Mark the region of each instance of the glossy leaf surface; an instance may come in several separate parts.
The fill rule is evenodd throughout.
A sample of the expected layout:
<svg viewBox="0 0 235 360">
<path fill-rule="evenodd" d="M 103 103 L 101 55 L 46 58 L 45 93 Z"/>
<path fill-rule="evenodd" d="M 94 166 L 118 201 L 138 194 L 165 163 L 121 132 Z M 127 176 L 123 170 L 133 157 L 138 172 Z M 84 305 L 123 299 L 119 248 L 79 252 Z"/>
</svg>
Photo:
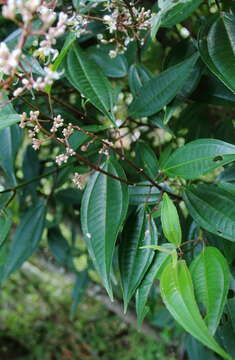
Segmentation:
<svg viewBox="0 0 235 360">
<path fill-rule="evenodd" d="M 148 308 L 146 305 L 147 301 L 150 291 L 155 279 L 160 277 L 161 274 L 166 265 L 168 264 L 171 259 L 171 255 L 164 252 L 155 252 L 154 257 L 150 266 L 147 272 L 136 291 L 136 310 L 138 322 L 138 326 L 140 327 L 147 312 L 148 312 Z M 166 243 L 161 246 L 168 248 L 172 248 L 171 244 Z"/>
<path fill-rule="evenodd" d="M 93 261 L 95 267 L 105 287 L 111 298 L 112 298 L 112 288 L 110 280 L 111 271 L 114 248 L 117 237 L 126 215 L 128 204 L 128 186 L 112 178 L 98 172 L 97 172 L 92 175 L 84 193 L 82 201 L 81 214 L 81 219 L 83 232 L 87 245 L 89 253 Z M 119 164 L 113 160 L 108 160 L 101 168 L 116 176 L 123 178 L 125 178 L 125 174 Z"/>
<path fill-rule="evenodd" d="M 119 249 L 119 265 L 121 277 L 121 282 L 123 291 L 124 307 L 125 312 L 129 302 L 134 293 L 144 276 L 153 259 L 154 253 L 151 249 L 140 249 L 140 247 L 148 245 L 156 245 L 158 237 L 156 226 L 152 218 L 146 214 L 144 207 L 139 207 L 136 212 L 133 213 L 128 220 L 123 230 L 123 235 Z"/>
<path fill-rule="evenodd" d="M 205 306 L 206 310 L 205 322 L 212 334 L 214 334 L 218 326 L 227 298 L 230 277 L 229 268 L 225 258 L 219 250 L 215 247 L 206 247 L 194 260 L 190 266 L 190 270 L 194 286 L 197 301 Z"/>
<path fill-rule="evenodd" d="M 68 79 L 75 88 L 79 91 L 99 110 L 111 120 L 115 126 L 115 120 L 112 112 L 113 104 L 113 99 L 112 88 L 109 82 L 103 72 L 96 64 L 93 60 L 89 59 L 87 55 L 78 47 L 78 46 L 74 46 L 69 52 L 67 59 L 67 70 L 66 74 Z"/>
<path fill-rule="evenodd" d="M 129 108 L 129 112 L 130 116 L 135 117 L 141 117 L 153 115 L 159 111 L 173 99 L 183 85 L 187 78 L 193 66 L 199 57 L 197 53 L 191 57 L 180 63 L 167 69 L 159 75 L 151 79 L 145 84 L 141 88 L 139 92 L 137 97 L 134 99 Z"/>
<path fill-rule="evenodd" d="M 168 193 L 164 193 L 163 198 L 161 205 L 161 220 L 163 232 L 167 240 L 171 243 L 176 246 L 179 246 L 181 242 L 182 238 L 181 228 L 178 213 L 176 208 L 173 202 L 167 194 Z"/>
<path fill-rule="evenodd" d="M 201 316 L 195 299 L 193 285 L 190 273 L 184 260 L 180 260 L 174 267 L 172 263 L 166 266 L 161 277 L 160 284 L 161 294 L 164 302 L 167 308 L 175 320 L 188 332 L 198 340 L 224 358 L 231 360 L 231 358 L 218 344 L 212 336 Z"/>
<path fill-rule="evenodd" d="M 215 186 L 211 185 L 201 185 L 196 188 L 192 187 L 186 189 L 184 193 L 184 200 L 190 214 L 197 223 L 203 228 L 208 231 L 231 241 L 235 241 L 235 198 L 229 193 Z"/>
<path fill-rule="evenodd" d="M 224 142 L 220 140 L 210 139 L 199 139 L 191 142 L 173 152 L 168 159 L 165 160 L 163 164 L 161 164 L 161 168 L 167 175 L 172 177 L 179 176 L 185 179 L 193 179 L 198 177 L 218 167 L 222 166 L 235 160 L 235 146 L 231 144 Z"/>
</svg>

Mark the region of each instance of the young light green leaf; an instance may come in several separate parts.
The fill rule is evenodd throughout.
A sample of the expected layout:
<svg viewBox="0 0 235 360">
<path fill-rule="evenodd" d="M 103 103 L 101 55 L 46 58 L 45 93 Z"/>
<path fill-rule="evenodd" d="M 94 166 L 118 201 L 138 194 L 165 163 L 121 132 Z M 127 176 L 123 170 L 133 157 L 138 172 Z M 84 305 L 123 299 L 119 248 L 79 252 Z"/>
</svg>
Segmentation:
<svg viewBox="0 0 235 360">
<path fill-rule="evenodd" d="M 129 112 L 130 116 L 135 117 L 140 117 L 149 116 L 154 114 L 161 110 L 164 106 L 170 103 L 182 87 L 184 83 L 187 79 L 193 66 L 196 62 L 198 58 L 198 53 L 194 54 L 194 55 L 180 63 L 167 69 L 159 75 L 149 80 L 140 90 L 137 97 L 134 99 L 129 108 Z"/>
<path fill-rule="evenodd" d="M 73 46 L 70 50 L 67 57 L 66 75 L 71 84 L 79 91 L 99 110 L 110 119 L 116 127 L 115 119 L 112 112 L 113 106 L 113 97 L 112 88 L 108 80 L 104 74 L 101 68 L 99 68 L 93 60 L 89 59 L 83 51 L 77 46 Z"/>
<path fill-rule="evenodd" d="M 124 303 L 124 311 L 126 312 L 128 304 L 136 289 L 139 285 L 152 261 L 154 254 L 153 249 L 141 249 L 139 248 L 146 245 L 157 244 L 157 239 L 158 239 L 156 226 L 153 220 L 145 211 L 144 207 L 139 207 L 130 217 L 124 227 L 123 232 L 123 237 L 119 249 L 119 264 Z"/>
<path fill-rule="evenodd" d="M 183 195 L 184 200 L 190 214 L 197 223 L 203 228 L 208 231 L 231 241 L 235 241 L 235 198 L 229 193 L 213 185 L 200 185 L 196 188 L 192 187 L 186 189 Z"/>
<path fill-rule="evenodd" d="M 57 57 L 54 63 L 52 64 L 51 69 L 53 71 L 57 71 L 61 65 L 63 61 L 69 50 L 73 44 L 76 39 L 77 39 L 76 34 L 75 32 L 69 32 L 68 36 L 67 36 L 63 47 L 60 53 Z M 52 86 L 53 85 L 47 85 L 45 89 L 45 91 L 49 94 L 50 94 Z"/>
<path fill-rule="evenodd" d="M 143 323 L 144 318 L 148 311 L 146 304 L 151 288 L 155 279 L 160 277 L 163 270 L 168 263 L 171 259 L 171 254 L 164 252 L 156 252 L 153 259 L 151 264 L 139 286 L 136 292 L 136 310 L 138 323 L 138 327 L 141 327 L 142 321 Z M 171 249 L 173 248 L 171 244 L 167 243 L 162 245 L 163 247 Z"/>
<path fill-rule="evenodd" d="M 9 252 L 7 256 L 6 260 L 1 277 L 1 281 L 5 280 L 10 274 L 20 268 L 24 261 L 28 259 L 36 249 L 41 239 L 45 224 L 46 207 L 44 201 L 39 201 L 35 207 L 29 209 L 26 214 L 22 217 L 22 221 L 18 226 L 14 235 Z"/>
<path fill-rule="evenodd" d="M 190 266 L 190 270 L 194 286 L 197 301 L 205 306 L 206 310 L 206 315 L 204 319 L 211 333 L 214 334 L 218 326 L 227 298 L 227 294 L 228 294 L 230 277 L 229 268 L 226 260 L 220 251 L 214 247 L 206 247 L 193 261 Z"/>
<path fill-rule="evenodd" d="M 110 297 L 112 298 L 112 288 L 110 279 L 113 256 L 115 244 L 118 234 L 125 218 L 128 206 L 128 187 L 124 183 L 98 172 L 96 172 L 91 177 L 84 193 L 81 208 L 81 218 L 83 233 L 87 244 L 88 250 L 93 261 L 95 267 Z M 118 177 L 125 178 L 125 174 L 117 161 L 113 159 L 109 159 L 102 167 L 102 169 Z"/>
<path fill-rule="evenodd" d="M 198 177 L 218 167 L 222 166 L 235 160 L 235 146 L 231 144 L 224 142 L 220 140 L 210 139 L 200 139 L 191 142 L 173 152 L 168 159 L 161 163 L 161 170 L 169 176 L 172 177 L 179 176 L 185 179 L 193 179 Z"/>
<path fill-rule="evenodd" d="M 176 208 L 173 202 L 166 193 L 164 193 L 163 198 L 161 205 L 161 220 L 163 232 L 167 240 L 171 243 L 176 246 L 179 246 L 181 242 L 182 238 L 181 228 L 178 213 Z"/>
<path fill-rule="evenodd" d="M 201 316 L 195 299 L 193 285 L 189 270 L 185 261 L 181 259 L 174 267 L 172 263 L 166 266 L 162 274 L 160 281 L 160 289 L 162 298 L 167 308 L 175 320 L 188 332 L 198 340 L 224 358 L 224 359 L 231 360 L 231 358 L 219 345 L 212 336 Z"/>
</svg>

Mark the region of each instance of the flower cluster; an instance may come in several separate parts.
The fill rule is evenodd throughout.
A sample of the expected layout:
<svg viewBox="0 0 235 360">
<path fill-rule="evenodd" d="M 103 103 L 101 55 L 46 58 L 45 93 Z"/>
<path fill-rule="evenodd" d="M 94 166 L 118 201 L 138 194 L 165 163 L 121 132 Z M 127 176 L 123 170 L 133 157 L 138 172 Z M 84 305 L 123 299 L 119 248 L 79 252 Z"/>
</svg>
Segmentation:
<svg viewBox="0 0 235 360">
<path fill-rule="evenodd" d="M 23 53 L 24 46 L 29 36 L 43 36 L 41 41 L 36 40 L 32 43 L 38 47 L 33 54 L 36 58 L 38 56 L 42 60 L 49 62 L 54 60 L 58 54 L 58 50 L 54 48 L 57 42 L 57 38 L 64 34 L 67 25 L 68 15 L 63 12 L 59 12 L 57 21 L 57 13 L 50 7 L 50 3 L 47 3 L 42 0 L 7 0 L 5 5 L 1 8 L 3 17 L 12 20 L 18 24 L 22 31 L 15 49 L 10 50 L 5 42 L 0 42 L 0 71 L 9 78 L 1 80 L 1 87 L 7 90 L 9 86 L 13 83 L 16 72 L 18 77 L 17 86 L 12 95 L 16 97 L 20 95 L 26 90 L 34 90 L 39 91 L 44 90 L 46 86 L 51 85 L 54 81 L 59 79 L 60 73 L 52 70 L 50 66 L 45 65 L 43 69 L 43 75 L 34 79 L 32 72 L 32 66 L 27 58 Z M 41 22 L 41 27 L 37 30 L 33 30 L 31 21 L 37 17 Z M 52 25 L 56 22 L 55 26 Z"/>
<path fill-rule="evenodd" d="M 85 184 L 84 181 L 84 176 L 80 175 L 79 173 L 75 172 L 72 179 L 73 184 L 79 189 L 81 190 L 83 189 Z"/>
<path fill-rule="evenodd" d="M 52 60 L 53 62 L 58 55 L 58 50 L 53 48 L 56 43 L 56 39 L 62 35 L 63 35 L 65 31 L 68 18 L 68 15 L 63 12 L 59 12 L 58 21 L 55 27 L 50 26 L 55 22 L 57 15 L 53 10 L 46 6 L 41 6 L 38 10 L 38 15 L 43 24 L 41 30 L 41 31 L 46 33 L 44 35 L 45 39 L 40 42 L 39 47 L 34 53 L 34 56 L 39 56 L 40 57 L 44 56 L 46 58 L 52 56 Z"/>
<path fill-rule="evenodd" d="M 18 62 L 21 54 L 21 50 L 18 48 L 17 48 L 11 52 L 10 51 L 6 44 L 3 42 L 1 42 L 0 45 L 0 72 L 1 72 L 6 75 L 10 75 L 14 73 L 18 65 Z"/>
<path fill-rule="evenodd" d="M 97 39 L 101 41 L 101 43 L 107 44 L 110 43 L 115 43 L 116 46 L 114 50 L 110 50 L 109 57 L 116 57 L 117 55 L 126 51 L 128 45 L 131 41 L 138 40 L 142 45 L 144 41 L 144 37 L 142 37 L 142 30 L 147 30 L 151 25 L 151 14 L 150 9 L 146 11 L 143 7 L 139 9 L 135 7 L 130 1 L 131 11 L 125 5 L 121 6 L 119 2 L 114 0 L 108 7 L 110 12 L 109 14 L 104 15 L 103 20 L 108 29 L 109 33 L 113 36 L 109 39 L 104 39 L 103 34 L 98 34 Z"/>
<path fill-rule="evenodd" d="M 21 14 L 22 20 L 24 24 L 28 24 L 33 18 L 33 16 L 36 11 L 41 4 L 42 0 L 33 0 L 35 1 L 29 0 L 8 0 L 7 4 L 3 6 L 2 11 L 3 18 L 4 17 L 13 20 L 15 19 L 17 14 Z"/>
</svg>

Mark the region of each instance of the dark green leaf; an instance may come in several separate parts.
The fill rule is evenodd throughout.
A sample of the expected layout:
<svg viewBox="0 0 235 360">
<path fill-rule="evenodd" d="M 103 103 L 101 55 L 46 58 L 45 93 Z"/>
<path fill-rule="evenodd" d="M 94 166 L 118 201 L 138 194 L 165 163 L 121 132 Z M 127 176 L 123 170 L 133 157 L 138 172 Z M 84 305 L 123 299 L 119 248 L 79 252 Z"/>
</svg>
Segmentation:
<svg viewBox="0 0 235 360">
<path fill-rule="evenodd" d="M 168 264 L 171 259 L 171 255 L 167 253 L 163 252 L 156 252 L 153 259 L 151 264 L 138 288 L 136 292 L 136 310 L 138 322 L 138 326 L 140 327 L 147 312 L 148 312 L 148 308 L 146 307 L 146 303 L 152 286 L 154 282 L 155 278 L 160 277 L 164 267 Z M 172 248 L 171 244 L 166 243 L 161 245 L 167 248 Z"/>
<path fill-rule="evenodd" d="M 206 310 L 206 315 L 204 319 L 211 333 L 214 334 L 219 324 L 220 319 L 222 315 L 227 298 L 227 294 L 228 294 L 230 277 L 229 268 L 226 260 L 220 251 L 215 247 L 206 247 L 193 261 L 190 266 L 190 270 L 194 286 L 197 301 L 205 306 Z"/>
<path fill-rule="evenodd" d="M 129 199 L 130 205 L 140 205 L 145 203 L 152 204 L 156 203 L 159 200 L 160 196 L 160 190 L 155 187 L 151 186 L 148 186 L 151 184 L 148 181 L 139 183 L 141 185 L 147 185 L 145 186 L 128 186 L 129 192 Z"/>
<path fill-rule="evenodd" d="M 11 228 L 12 222 L 12 218 L 9 212 L 7 211 L 2 210 L 1 212 L 0 210 L 0 245 L 1 247 L 7 237 L 9 232 Z"/>
<path fill-rule="evenodd" d="M 67 59 L 67 70 L 66 74 L 68 79 L 75 88 L 79 91 L 98 109 L 111 120 L 115 126 L 115 120 L 114 116 L 112 112 L 113 106 L 113 97 L 112 88 L 110 84 L 104 74 L 102 70 L 97 66 L 95 62 L 88 58 L 84 52 L 77 46 L 70 49 Z"/>
<path fill-rule="evenodd" d="M 82 200 L 81 215 L 81 219 L 84 236 L 87 243 L 88 249 L 96 269 L 102 280 L 105 287 L 111 298 L 112 298 L 112 289 L 110 281 L 111 269 L 115 243 L 118 235 L 126 215 L 128 204 L 128 186 L 112 178 L 98 172 L 96 173 L 92 175 L 87 186 Z M 122 169 L 118 163 L 112 159 L 107 161 L 101 168 L 118 177 L 125 178 L 125 175 Z"/>
<path fill-rule="evenodd" d="M 154 253 L 151 249 L 140 249 L 140 247 L 148 245 L 156 245 L 158 240 L 156 225 L 150 215 L 146 214 L 144 207 L 139 207 L 130 217 L 124 227 L 123 231 L 123 235 L 119 249 L 119 263 L 124 303 L 124 311 L 126 312 L 128 304 L 135 291 L 139 285 L 152 261 Z"/>
<path fill-rule="evenodd" d="M 201 185 L 196 188 L 192 187 L 185 190 L 183 197 L 187 207 L 190 214 L 193 218 L 200 226 L 208 231 L 231 241 L 235 241 L 235 197 L 231 196 L 231 194 L 215 186 L 211 185 Z"/>
<path fill-rule="evenodd" d="M 94 60 L 100 68 L 102 68 L 104 72 L 107 77 L 116 78 L 121 78 L 126 76 L 127 74 L 127 70 L 128 66 L 127 61 L 124 55 L 121 54 L 116 56 L 115 58 L 111 58 L 109 54 L 109 51 L 113 49 L 113 47 L 100 45 L 99 47 L 90 47 L 89 50 L 90 58 Z"/>
<path fill-rule="evenodd" d="M 137 96 L 142 86 L 148 82 L 152 76 L 151 75 L 148 70 L 143 66 L 145 65 L 133 64 L 130 67 L 128 74 L 128 80 L 130 88 L 131 91 L 133 95 Z"/>
<path fill-rule="evenodd" d="M 167 175 L 172 177 L 179 176 L 186 179 L 193 179 L 198 177 L 216 168 L 224 165 L 235 160 L 235 146 L 231 144 L 219 140 L 209 139 L 200 139 L 191 142 L 173 152 L 169 158 L 162 164 L 161 163 L 161 168 Z"/>
<path fill-rule="evenodd" d="M 48 230 L 48 244 L 53 256 L 55 259 L 60 265 L 67 266 L 71 264 L 71 254 L 70 247 L 66 240 L 61 233 L 61 232 L 58 227 L 53 227 Z"/>
<path fill-rule="evenodd" d="M 158 162 L 156 155 L 149 145 L 143 141 L 139 140 L 135 145 L 134 149 L 136 154 L 136 163 L 139 167 L 143 169 L 145 173 L 147 173 L 150 177 L 154 179 L 157 175 L 159 169 Z"/>
<path fill-rule="evenodd" d="M 76 275 L 76 279 L 72 294 L 72 297 L 73 301 L 70 310 L 70 317 L 73 321 L 78 307 L 78 306 L 85 294 L 86 289 L 89 283 L 89 279 L 88 272 L 89 271 L 85 270 Z"/>
<path fill-rule="evenodd" d="M 204 0 L 186 0 L 182 1 L 166 0 L 161 0 L 160 4 L 159 5 L 161 9 L 162 13 L 161 20 L 161 26 L 166 27 L 171 27 L 181 22 L 189 17 L 198 7 L 203 1 Z"/>
<path fill-rule="evenodd" d="M 198 58 L 198 54 L 196 53 L 191 57 L 176 65 L 167 69 L 159 75 L 151 79 L 145 84 L 142 87 L 139 92 L 137 97 L 134 99 L 129 108 L 129 112 L 130 116 L 135 117 L 140 117 L 149 116 L 154 114 L 161 110 L 164 106 L 170 103 L 182 87 L 188 76 L 193 66 L 196 62 Z"/>
<path fill-rule="evenodd" d="M 3 271 L 1 275 L 1 281 L 5 280 L 10 274 L 20 268 L 25 260 L 27 260 L 33 253 L 36 249 L 41 239 L 44 228 L 45 222 L 46 209 L 44 201 L 39 201 L 35 207 L 29 209 L 26 214 L 22 217 L 22 221 L 18 226 L 13 238 L 9 252 L 7 256 Z"/>
</svg>

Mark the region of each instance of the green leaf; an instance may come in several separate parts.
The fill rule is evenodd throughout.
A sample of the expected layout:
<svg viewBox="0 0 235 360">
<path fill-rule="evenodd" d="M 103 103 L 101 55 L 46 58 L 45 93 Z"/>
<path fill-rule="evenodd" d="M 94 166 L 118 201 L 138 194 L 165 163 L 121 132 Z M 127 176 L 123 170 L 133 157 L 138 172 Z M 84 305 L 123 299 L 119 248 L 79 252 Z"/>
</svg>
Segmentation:
<svg viewBox="0 0 235 360">
<path fill-rule="evenodd" d="M 173 245 L 178 246 L 180 245 L 182 238 L 181 228 L 178 213 L 176 208 L 173 202 L 167 194 L 168 193 L 164 193 L 162 202 L 161 203 L 161 219 L 162 227 L 164 235 L 168 241 L 172 243 Z"/>
<path fill-rule="evenodd" d="M 72 264 L 72 260 L 70 247 L 68 243 L 61 233 L 60 229 L 57 227 L 53 227 L 48 230 L 48 244 L 53 256 L 57 262 L 61 265 L 66 266 L 68 266 Z"/>
<path fill-rule="evenodd" d="M 229 193 L 235 197 L 235 184 L 231 183 L 233 184 L 224 182 L 222 183 L 218 183 L 218 186 L 219 188 L 224 190 Z"/>
<path fill-rule="evenodd" d="M 142 186 L 136 186 L 132 185 L 128 186 L 129 194 L 129 201 L 130 205 L 141 205 L 146 203 L 150 204 L 154 204 L 155 203 L 159 200 L 160 196 L 160 190 L 155 187 L 149 185 L 151 185 L 148 181 L 144 181 L 146 182 L 137 183 Z"/>
<path fill-rule="evenodd" d="M 198 45 L 201 57 L 209 69 L 234 93 L 235 91 L 234 60 L 235 55 L 234 50 L 234 36 L 235 32 L 234 21 L 234 15 L 226 13 L 221 13 L 219 17 L 217 16 L 213 16 L 206 21 L 202 26 L 200 30 L 199 37 L 199 41 Z"/>
<path fill-rule="evenodd" d="M 199 342 L 194 338 L 192 336 L 188 335 L 186 341 L 186 349 L 188 357 L 188 360 L 216 360 L 215 356 L 210 350 L 206 348 Z"/>
<path fill-rule="evenodd" d="M 116 126 L 115 120 L 114 116 L 112 112 L 113 106 L 113 97 L 112 88 L 110 84 L 105 76 L 103 72 L 96 64 L 93 60 L 89 59 L 85 53 L 77 46 L 73 46 L 70 50 L 67 57 L 67 68 L 66 75 L 71 84 L 79 91 L 99 110 L 110 119 L 112 123 Z"/>
<path fill-rule="evenodd" d="M 121 78 L 126 76 L 127 75 L 128 67 L 127 61 L 124 55 L 122 54 L 117 55 L 115 58 L 111 58 L 109 54 L 109 51 L 113 49 L 112 45 L 111 47 L 106 45 L 102 46 L 103 45 L 99 45 L 99 47 L 95 46 L 93 47 L 89 47 L 89 52 L 91 60 L 92 59 L 96 62 L 99 67 L 103 69 L 103 71 L 107 77 L 116 78 Z"/>
<path fill-rule="evenodd" d="M 64 45 L 61 51 L 57 57 L 55 61 L 51 66 L 51 70 L 53 71 L 57 71 L 61 65 L 63 61 L 69 50 L 73 44 L 76 39 L 77 39 L 76 34 L 77 33 L 70 32 L 66 38 Z M 45 89 L 45 91 L 49 94 L 50 94 L 52 86 L 53 85 L 47 85 Z"/>
<path fill-rule="evenodd" d="M 150 177 L 154 179 L 157 176 L 159 168 L 158 164 L 158 160 L 155 153 L 154 152 L 148 144 L 141 140 L 137 140 L 139 141 L 135 144 L 134 150 L 136 154 L 136 163 L 139 167 L 143 169 L 145 173 L 147 173 Z"/>
<path fill-rule="evenodd" d="M 123 235 L 119 249 L 119 264 L 124 303 L 124 311 L 126 312 L 128 304 L 135 291 L 139 285 L 152 261 L 154 253 L 151 249 L 140 249 L 140 247 L 148 245 L 156 245 L 158 239 L 156 226 L 153 219 L 145 211 L 144 207 L 139 207 L 130 217 L 124 227 L 123 231 Z"/>
<path fill-rule="evenodd" d="M 235 241 L 235 198 L 229 193 L 215 186 L 211 185 L 200 185 L 196 188 L 192 187 L 186 189 L 183 196 L 186 205 L 190 214 L 193 218 L 200 226 L 208 231 L 231 241 Z"/>
<path fill-rule="evenodd" d="M 140 90 L 137 97 L 134 99 L 129 108 L 129 112 L 130 116 L 135 117 L 140 117 L 149 116 L 154 114 L 161 110 L 164 106 L 170 103 L 182 87 L 184 83 L 187 79 L 193 66 L 196 62 L 198 58 L 198 53 L 194 54 L 194 55 L 180 63 L 167 69 L 159 75 L 149 80 Z"/>
<path fill-rule="evenodd" d="M 0 245 L 1 247 L 7 237 L 11 228 L 12 223 L 12 219 L 8 211 L 3 211 L 5 210 L 1 211 L 0 212 Z"/>
<path fill-rule="evenodd" d="M 17 115 L 11 103 L 9 103 L 7 98 L 4 95 L 4 100 L 7 104 L 0 108 L 0 163 L 0 167 L 2 167 L 8 178 L 10 185 L 16 185 L 16 181 L 14 171 L 14 165 L 17 152 L 21 142 L 21 130 L 18 125 L 14 125 L 10 122 L 14 117 L 14 123 L 21 121 L 19 117 L 17 121 L 15 121 L 19 115 Z"/>
<path fill-rule="evenodd" d="M 161 165 L 161 170 L 169 176 L 172 177 L 179 176 L 185 179 L 193 179 L 198 177 L 216 168 L 224 165 L 235 160 L 235 146 L 231 144 L 219 140 L 211 139 L 200 139 L 191 142 L 173 152 L 168 159 L 165 160 Z"/>
<path fill-rule="evenodd" d="M 74 320 L 75 316 L 78 306 L 85 294 L 86 289 L 89 283 L 89 277 L 87 269 L 77 274 L 75 283 L 72 294 L 72 299 L 73 301 L 70 310 L 70 316 L 71 320 Z"/>
<path fill-rule="evenodd" d="M 155 278 L 159 278 L 163 270 L 168 263 L 171 259 L 171 255 L 164 252 L 156 252 L 149 268 L 142 281 L 137 289 L 136 294 L 136 310 L 138 323 L 138 327 L 141 327 L 142 321 L 143 323 L 144 318 L 148 311 L 146 304 L 151 288 L 154 282 Z M 168 248 L 172 248 L 171 244 L 166 243 L 161 246 Z"/>
<path fill-rule="evenodd" d="M 138 95 L 139 91 L 143 85 L 147 83 L 151 78 L 152 77 L 150 73 L 145 67 L 144 65 L 136 64 L 132 64 L 129 69 L 128 76 L 128 80 L 130 88 L 131 91 L 134 96 Z"/>
<path fill-rule="evenodd" d="M 4 115 L 1 111 L 0 118 L 0 131 L 7 127 L 11 126 L 21 121 L 20 115 L 16 114 L 12 114 Z"/>
<path fill-rule="evenodd" d="M 14 125 L 10 127 L 8 127 L 0 131 L 0 152 L 1 156 L 0 163 L 0 167 L 2 167 L 7 176 L 7 180 L 9 181 L 9 185 L 16 185 L 15 170 L 14 168 L 15 164 L 16 155 L 18 151 L 21 141 L 21 130 L 18 125 Z"/>
<path fill-rule="evenodd" d="M 161 17 L 161 26 L 164 27 L 171 27 L 183 21 L 189 17 L 198 7 L 203 1 L 204 0 L 185 0 L 181 1 L 167 0 L 162 0 L 159 5 L 161 9 L 162 14 Z"/>
<path fill-rule="evenodd" d="M 235 44 L 234 40 L 235 34 L 235 26 L 234 24 L 235 16 L 230 14 L 222 14 L 218 19 L 217 18 L 210 28 L 207 40 L 208 52 L 211 60 L 216 70 L 214 72 L 216 76 L 218 76 L 233 93 L 235 92 L 235 77 L 234 73 L 235 69 Z"/>
<path fill-rule="evenodd" d="M 161 25 L 161 22 L 162 12 L 160 11 L 152 17 L 151 22 L 151 39 L 154 40 L 155 40 L 156 35 Z"/>
<path fill-rule="evenodd" d="M 172 263 L 166 266 L 161 277 L 160 284 L 160 289 L 162 298 L 167 308 L 175 320 L 188 332 L 198 340 L 221 356 L 225 359 L 231 360 L 231 357 L 219 346 L 210 333 L 206 325 L 201 316 L 195 299 L 193 285 L 190 273 L 184 260 L 180 260 L 174 267 Z"/>
<path fill-rule="evenodd" d="M 203 304 L 206 309 L 206 315 L 204 319 L 211 333 L 214 334 L 219 324 L 227 298 L 229 288 L 230 274 L 228 264 L 221 252 L 215 247 L 206 247 L 193 261 L 190 266 L 190 270 L 194 286 L 197 302 Z"/>
<path fill-rule="evenodd" d="M 18 226 L 12 240 L 10 249 L 8 254 L 6 260 L 3 271 L 1 275 L 1 281 L 5 280 L 10 274 L 20 268 L 25 260 L 27 260 L 33 253 L 36 249 L 41 239 L 44 228 L 45 222 L 46 209 L 44 201 L 38 201 L 37 205 L 26 212 L 22 218 L 22 220 Z"/>
<path fill-rule="evenodd" d="M 110 297 L 112 298 L 112 289 L 110 279 L 113 255 L 116 240 L 126 215 L 128 204 L 128 189 L 127 185 L 101 173 L 97 172 L 91 176 L 82 199 L 81 214 L 81 219 L 83 232 L 91 258 L 98 273 L 101 278 L 106 289 Z M 107 161 L 102 167 L 102 169 L 118 177 L 125 178 L 125 174 L 119 164 L 113 159 Z"/>
</svg>

